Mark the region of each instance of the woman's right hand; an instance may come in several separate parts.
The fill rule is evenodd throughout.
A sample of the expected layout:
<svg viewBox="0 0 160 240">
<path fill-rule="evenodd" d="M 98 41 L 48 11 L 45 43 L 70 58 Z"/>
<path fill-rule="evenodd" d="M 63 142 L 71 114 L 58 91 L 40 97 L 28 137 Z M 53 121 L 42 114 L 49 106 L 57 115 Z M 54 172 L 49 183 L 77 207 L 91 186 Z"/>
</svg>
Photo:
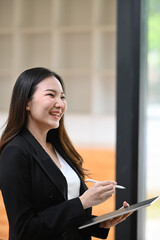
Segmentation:
<svg viewBox="0 0 160 240">
<path fill-rule="evenodd" d="M 79 197 L 84 208 L 84 209 L 100 204 L 108 199 L 114 194 L 115 190 L 115 185 L 118 184 L 114 181 L 101 181 L 97 182 L 90 188 L 86 191 Z"/>
</svg>

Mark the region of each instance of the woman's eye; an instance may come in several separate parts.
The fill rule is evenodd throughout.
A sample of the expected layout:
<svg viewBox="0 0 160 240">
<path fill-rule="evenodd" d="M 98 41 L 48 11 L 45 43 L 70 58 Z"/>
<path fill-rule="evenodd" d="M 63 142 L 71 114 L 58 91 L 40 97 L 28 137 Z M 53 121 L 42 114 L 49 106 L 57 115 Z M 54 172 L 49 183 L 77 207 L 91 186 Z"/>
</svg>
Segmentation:
<svg viewBox="0 0 160 240">
<path fill-rule="evenodd" d="M 54 94 L 50 93 L 48 94 L 47 95 L 47 96 L 54 97 Z"/>
<path fill-rule="evenodd" d="M 65 96 L 61 96 L 61 99 L 65 100 Z"/>
</svg>

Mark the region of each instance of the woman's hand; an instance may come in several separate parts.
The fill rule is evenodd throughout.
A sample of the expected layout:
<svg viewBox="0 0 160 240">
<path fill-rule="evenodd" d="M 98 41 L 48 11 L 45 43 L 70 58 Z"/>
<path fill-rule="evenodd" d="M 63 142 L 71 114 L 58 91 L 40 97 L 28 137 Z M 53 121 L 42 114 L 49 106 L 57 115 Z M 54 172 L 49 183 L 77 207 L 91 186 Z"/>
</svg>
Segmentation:
<svg viewBox="0 0 160 240">
<path fill-rule="evenodd" d="M 105 201 L 111 197 L 115 191 L 115 185 L 118 184 L 114 181 L 100 181 L 102 182 L 97 182 L 82 195 L 81 194 L 80 199 L 84 208 L 85 209 L 99 204 Z"/>
<path fill-rule="evenodd" d="M 125 214 L 114 218 L 109 220 L 107 220 L 101 223 L 100 226 L 100 227 L 105 228 L 110 228 L 120 223 L 125 220 L 127 220 L 125 219 L 133 213 L 134 212 L 130 212 L 130 213 Z M 123 207 L 122 205 L 121 209 L 123 208 L 127 208 L 129 205 L 125 200 L 123 203 Z"/>
</svg>

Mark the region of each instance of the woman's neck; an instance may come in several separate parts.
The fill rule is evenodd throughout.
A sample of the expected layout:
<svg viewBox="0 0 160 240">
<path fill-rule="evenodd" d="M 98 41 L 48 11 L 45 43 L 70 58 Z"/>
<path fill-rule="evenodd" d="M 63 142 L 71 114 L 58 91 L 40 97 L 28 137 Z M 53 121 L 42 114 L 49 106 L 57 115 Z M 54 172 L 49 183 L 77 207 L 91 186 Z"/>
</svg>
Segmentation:
<svg viewBox="0 0 160 240">
<path fill-rule="evenodd" d="M 41 130 L 43 129 L 36 127 L 38 126 L 28 125 L 27 126 L 28 130 L 29 130 L 39 143 L 44 147 L 46 146 L 46 142 L 47 132 L 49 131 Z"/>
</svg>

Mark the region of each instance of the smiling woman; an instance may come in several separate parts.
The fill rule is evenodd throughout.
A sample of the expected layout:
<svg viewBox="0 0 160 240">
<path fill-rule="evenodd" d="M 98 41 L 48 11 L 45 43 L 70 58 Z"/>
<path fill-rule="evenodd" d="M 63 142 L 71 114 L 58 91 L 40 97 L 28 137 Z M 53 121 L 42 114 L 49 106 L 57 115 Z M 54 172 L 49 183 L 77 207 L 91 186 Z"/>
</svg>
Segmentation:
<svg viewBox="0 0 160 240">
<path fill-rule="evenodd" d="M 52 128 L 58 128 L 59 126 L 59 122 L 66 110 L 67 106 L 67 105 L 61 83 L 54 77 L 53 76 L 46 78 L 37 85 L 36 90 L 33 96 L 27 103 L 26 109 L 27 111 L 27 128 L 32 132 L 35 137 L 35 134 L 37 139 L 38 138 L 41 143 L 46 141 L 42 140 L 41 137 L 42 136 L 46 137 L 47 132 Z M 38 133 L 39 136 L 37 136 Z"/>
<path fill-rule="evenodd" d="M 64 114 L 67 108 L 64 90 L 64 85 L 60 76 L 50 70 L 43 68 L 33 68 L 25 71 L 18 77 L 13 90 L 8 120 L 6 127 L 2 135 L 0 143 L 0 185 L 9 222 L 9 240 L 26 240 L 30 239 L 39 240 L 48 240 L 52 239 L 57 240 L 90 240 L 92 236 L 98 237 L 104 239 L 108 237 L 109 228 L 124 220 L 128 215 L 119 218 L 114 221 L 109 220 L 83 231 L 77 228 L 88 220 L 92 218 L 92 207 L 105 201 L 113 195 L 115 191 L 115 181 L 104 181 L 96 183 L 88 189 L 84 181 L 86 173 L 82 165 L 83 159 L 75 149 L 70 140 L 65 129 L 64 122 Z M 129 205 L 125 202 L 122 207 L 126 207 Z"/>
</svg>

